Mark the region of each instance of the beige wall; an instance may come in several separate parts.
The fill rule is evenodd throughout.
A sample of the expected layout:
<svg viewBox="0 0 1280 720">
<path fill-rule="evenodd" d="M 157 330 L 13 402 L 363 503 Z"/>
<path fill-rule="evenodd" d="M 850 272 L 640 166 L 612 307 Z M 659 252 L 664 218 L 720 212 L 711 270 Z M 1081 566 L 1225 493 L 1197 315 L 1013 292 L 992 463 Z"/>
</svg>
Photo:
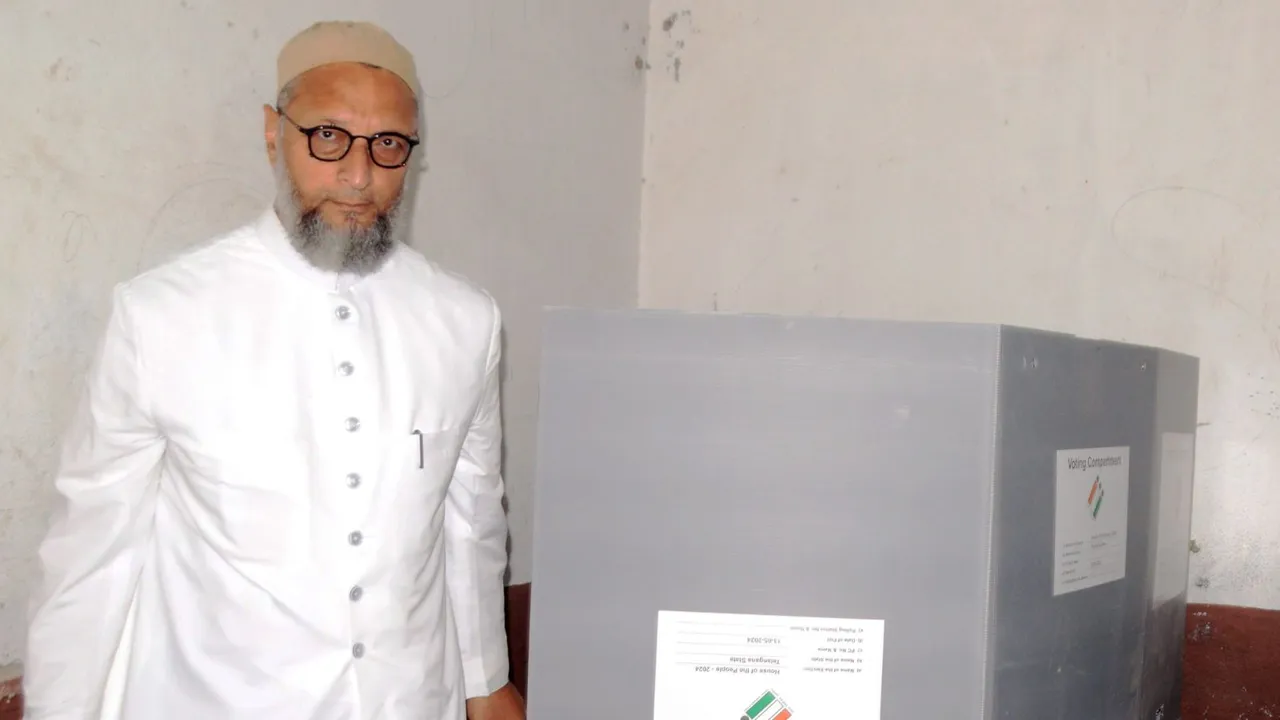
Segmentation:
<svg viewBox="0 0 1280 720">
<path fill-rule="evenodd" d="M 1227 3 L 1156 0 L 1125 2 L 872 0 L 653 0 L 639 282 L 642 306 L 1002 322 L 1166 346 L 1202 357 L 1202 388 L 1194 519 L 1191 600 L 1280 608 L 1280 263 L 1280 130 L 1280 5 L 1262 0 Z"/>
<path fill-rule="evenodd" d="M 425 65 L 431 170 L 418 191 L 415 244 L 491 288 L 504 304 L 509 332 L 507 412 L 514 582 L 528 581 L 536 402 L 538 313 L 543 305 L 627 306 L 639 298 L 644 306 L 1009 322 L 1162 345 L 1204 358 L 1191 599 L 1280 608 L 1280 484 L 1273 469 L 1280 451 L 1280 323 L 1270 277 L 1277 259 L 1280 127 L 1280 7 L 1270 3 L 1001 1 L 689 0 L 522 1 L 387 0 L 362 6 L 358 15 L 392 25 Z M 252 215 L 270 197 L 270 178 L 261 155 L 257 106 L 270 97 L 272 54 L 288 34 L 313 18 L 351 16 L 349 2 L 275 3 L 126 0 L 58 8 L 23 0 L 0 7 L 0 84 L 18 115 L 0 155 L 0 560 L 0 665 L 17 657 L 33 549 L 44 524 L 56 444 L 100 323 L 109 284 Z"/>
</svg>

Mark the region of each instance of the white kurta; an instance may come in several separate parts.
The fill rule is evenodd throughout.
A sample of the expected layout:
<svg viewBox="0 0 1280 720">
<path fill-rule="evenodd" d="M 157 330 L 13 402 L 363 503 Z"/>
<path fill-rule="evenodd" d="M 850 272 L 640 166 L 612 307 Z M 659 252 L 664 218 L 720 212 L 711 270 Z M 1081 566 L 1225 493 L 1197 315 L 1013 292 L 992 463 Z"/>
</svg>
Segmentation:
<svg viewBox="0 0 1280 720">
<path fill-rule="evenodd" d="M 110 320 L 56 477 L 57 505 L 40 556 L 42 574 L 34 591 L 25 678 L 27 720 L 89 720 L 103 717 L 104 686 L 114 661 L 123 692 L 107 701 L 129 720 L 463 720 L 465 698 L 491 693 L 508 680 L 502 597 L 507 534 L 500 471 L 499 312 L 491 297 L 402 246 L 378 273 L 360 279 L 316 271 L 294 251 L 273 211 L 254 224 L 117 287 Z"/>
</svg>

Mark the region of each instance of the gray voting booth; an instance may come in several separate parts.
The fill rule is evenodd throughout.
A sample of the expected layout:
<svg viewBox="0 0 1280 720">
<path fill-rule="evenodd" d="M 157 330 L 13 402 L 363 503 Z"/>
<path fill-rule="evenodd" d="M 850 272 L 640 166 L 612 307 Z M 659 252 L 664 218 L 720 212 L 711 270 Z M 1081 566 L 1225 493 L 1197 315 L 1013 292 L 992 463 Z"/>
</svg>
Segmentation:
<svg viewBox="0 0 1280 720">
<path fill-rule="evenodd" d="M 655 620 L 661 610 L 884 620 L 880 716 L 885 720 L 1173 720 L 1178 717 L 1199 361 L 1158 349 L 1003 326 L 668 312 L 552 310 L 546 315 L 534 524 L 529 710 L 531 720 L 649 720 L 654 717 Z M 845 715 L 795 711 L 794 720 L 838 720 Z"/>
</svg>

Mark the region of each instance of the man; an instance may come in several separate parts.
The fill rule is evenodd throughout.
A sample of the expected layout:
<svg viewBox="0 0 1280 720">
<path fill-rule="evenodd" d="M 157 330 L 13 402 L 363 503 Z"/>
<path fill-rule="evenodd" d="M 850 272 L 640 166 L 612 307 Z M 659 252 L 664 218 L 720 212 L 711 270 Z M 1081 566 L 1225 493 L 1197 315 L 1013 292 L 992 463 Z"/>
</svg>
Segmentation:
<svg viewBox="0 0 1280 720">
<path fill-rule="evenodd" d="M 502 589 L 507 534 L 500 472 L 499 311 L 490 296 L 434 266 L 398 240 L 408 160 L 420 141 L 414 60 L 386 32 L 367 24 L 321 22 L 288 42 L 278 59 L 280 101 L 265 110 L 265 146 L 280 186 L 275 206 L 253 223 L 121 285 L 55 480 L 59 499 L 39 556 L 43 572 L 32 601 L 25 690 L 28 720 L 353 720 L 516 720 L 524 717 L 522 699 L 509 683 Z"/>
</svg>

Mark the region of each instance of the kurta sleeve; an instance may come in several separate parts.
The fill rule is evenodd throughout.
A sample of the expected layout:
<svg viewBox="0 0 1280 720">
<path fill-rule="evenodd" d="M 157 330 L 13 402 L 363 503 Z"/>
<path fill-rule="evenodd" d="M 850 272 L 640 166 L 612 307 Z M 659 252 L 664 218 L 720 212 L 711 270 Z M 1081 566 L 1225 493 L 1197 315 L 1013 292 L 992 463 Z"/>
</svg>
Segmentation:
<svg viewBox="0 0 1280 720">
<path fill-rule="evenodd" d="M 466 696 L 470 698 L 490 695 L 509 681 L 509 665 L 504 620 L 504 575 L 507 563 L 508 524 L 503 505 L 504 486 L 500 468 L 502 437 L 500 401 L 501 314 L 492 299 L 492 326 L 481 398 L 463 443 L 447 497 L 445 520 L 446 550 L 446 579 L 461 649 Z"/>
<path fill-rule="evenodd" d="M 97 718 L 109 670 L 120 641 L 152 530 L 159 463 L 165 444 L 149 414 L 139 342 L 124 289 L 115 288 L 109 321 L 89 372 L 63 448 L 54 483 L 55 494 L 50 525 L 38 551 L 38 574 L 31 598 L 24 678 L 25 717 L 29 720 L 81 720 Z"/>
</svg>

